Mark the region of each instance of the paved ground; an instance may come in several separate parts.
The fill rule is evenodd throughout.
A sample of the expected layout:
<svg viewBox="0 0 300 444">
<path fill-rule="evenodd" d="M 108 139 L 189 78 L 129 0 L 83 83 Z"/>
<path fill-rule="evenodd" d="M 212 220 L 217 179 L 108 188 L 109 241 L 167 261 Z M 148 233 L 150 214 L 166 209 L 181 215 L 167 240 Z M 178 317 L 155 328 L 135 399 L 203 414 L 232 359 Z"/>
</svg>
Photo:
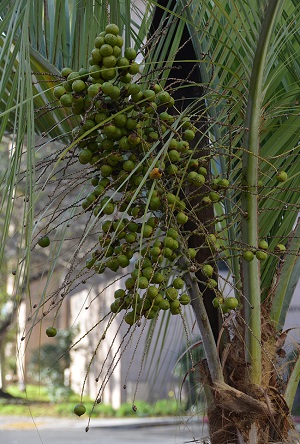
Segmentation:
<svg viewBox="0 0 300 444">
<path fill-rule="evenodd" d="M 62 418 L 44 418 L 12 417 L 0 416 L 0 444 L 115 444 L 209 444 L 209 440 L 205 439 L 208 433 L 206 423 L 196 418 L 179 420 L 178 418 L 97 419 L 92 419 L 89 431 L 85 432 L 87 424 L 87 418 L 81 418 L 68 419 Z M 293 444 L 300 443 L 299 438 L 295 436 L 292 440 Z M 298 431 L 300 427 L 300 422 L 298 418 L 297 425 Z"/>
<path fill-rule="evenodd" d="M 100 419 L 93 419 L 90 425 L 90 429 L 86 434 L 85 429 L 87 423 L 86 419 L 74 420 L 70 419 L 36 418 L 32 419 L 19 417 L 0 417 L 0 444 L 104 444 L 172 444 L 195 443 L 203 442 L 200 438 L 207 435 L 207 426 L 197 420 L 188 421 L 167 418 L 127 419 L 112 419 L 108 420 Z"/>
</svg>

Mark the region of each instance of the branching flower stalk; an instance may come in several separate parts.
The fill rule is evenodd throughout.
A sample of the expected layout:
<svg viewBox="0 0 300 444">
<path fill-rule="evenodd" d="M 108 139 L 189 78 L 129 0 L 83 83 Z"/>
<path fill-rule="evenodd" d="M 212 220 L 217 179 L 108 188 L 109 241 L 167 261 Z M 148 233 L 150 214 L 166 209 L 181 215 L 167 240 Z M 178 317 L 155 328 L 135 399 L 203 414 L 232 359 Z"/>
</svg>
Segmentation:
<svg viewBox="0 0 300 444">
<path fill-rule="evenodd" d="M 257 44 L 250 81 L 249 92 L 249 98 L 246 112 L 245 125 L 245 130 L 243 162 L 243 183 L 244 189 L 242 195 L 242 208 L 244 212 L 244 218 L 242 224 L 242 241 L 244 245 L 249 245 L 256 249 L 258 242 L 258 163 L 260 137 L 261 115 L 261 106 L 263 98 L 264 74 L 269 46 L 277 18 L 283 5 L 284 1 L 272 1 L 266 6 L 265 15 L 261 27 L 260 35 Z M 260 269 L 258 259 L 249 262 L 243 261 L 243 276 L 245 303 L 245 321 L 248 326 L 246 338 L 247 359 L 251 365 L 251 382 L 255 384 L 261 384 L 261 314 L 260 305 L 261 301 L 260 288 Z"/>
</svg>

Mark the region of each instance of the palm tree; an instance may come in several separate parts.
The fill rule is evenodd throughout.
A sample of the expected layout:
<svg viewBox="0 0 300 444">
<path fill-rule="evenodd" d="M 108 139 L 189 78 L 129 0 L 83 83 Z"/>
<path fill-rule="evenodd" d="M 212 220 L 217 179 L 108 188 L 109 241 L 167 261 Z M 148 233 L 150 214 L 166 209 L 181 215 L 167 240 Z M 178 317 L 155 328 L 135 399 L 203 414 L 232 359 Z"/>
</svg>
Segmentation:
<svg viewBox="0 0 300 444">
<path fill-rule="evenodd" d="M 179 229 L 180 258 L 173 258 L 184 281 L 201 335 L 206 358 L 200 365 L 205 386 L 211 439 L 213 443 L 286 442 L 291 436 L 293 424 L 290 414 L 300 375 L 300 359 L 292 363 L 288 374 L 284 372 L 285 319 L 299 274 L 299 228 L 298 215 L 300 203 L 298 158 L 299 154 L 299 20 L 300 6 L 296 0 L 228 1 L 153 2 L 145 1 L 143 14 L 134 2 L 57 1 L 52 4 L 21 0 L 12 3 L 6 0 L 1 11 L 1 71 L 0 96 L 1 116 L 0 137 L 8 130 L 13 136 L 14 145 L 7 162 L 6 174 L 2 178 L 2 210 L 5 215 L 0 254 L 3 264 L 15 198 L 20 194 L 20 180 L 26 181 L 19 257 L 15 274 L 16 288 L 28 284 L 35 204 L 38 192 L 36 175 L 35 134 L 48 134 L 65 142 L 67 146 L 53 161 L 53 168 L 64 162 L 71 162 L 73 148 L 85 138 L 86 132 L 74 137 L 71 131 L 78 123 L 78 116 L 72 116 L 54 101 L 52 91 L 55 84 L 63 82 L 59 72 L 65 65 L 77 70 L 88 65 L 88 59 L 95 38 L 108 22 L 117 23 L 124 34 L 126 48 L 132 42 L 143 58 L 143 70 L 140 82 L 152 86 L 156 82 L 173 94 L 175 105 L 168 125 L 149 149 L 156 159 L 146 167 L 141 185 L 149 193 L 142 198 L 148 212 L 154 185 L 146 180 L 156 162 L 166 158 L 166 168 L 170 167 L 167 138 L 180 133 L 189 118 L 196 136 L 189 145 L 188 154 L 199 174 L 206 176 L 202 188 L 192 180 L 187 167 L 178 172 L 178 181 L 162 176 L 164 192 L 171 192 L 184 203 L 188 222 Z M 218 261 L 225 262 L 229 270 L 227 279 L 218 275 Z M 170 210 L 153 209 L 156 218 L 165 219 Z M 126 213 L 135 205 L 136 193 L 126 203 Z M 94 221 L 80 240 L 81 246 L 94 225 Z M 134 171 L 150 157 L 146 153 Z M 126 218 L 124 213 L 114 230 L 119 228 Z M 130 183 L 130 174 L 120 186 Z M 53 104 L 50 112 L 46 113 L 48 103 Z M 229 285 L 232 295 L 225 297 Z"/>
</svg>

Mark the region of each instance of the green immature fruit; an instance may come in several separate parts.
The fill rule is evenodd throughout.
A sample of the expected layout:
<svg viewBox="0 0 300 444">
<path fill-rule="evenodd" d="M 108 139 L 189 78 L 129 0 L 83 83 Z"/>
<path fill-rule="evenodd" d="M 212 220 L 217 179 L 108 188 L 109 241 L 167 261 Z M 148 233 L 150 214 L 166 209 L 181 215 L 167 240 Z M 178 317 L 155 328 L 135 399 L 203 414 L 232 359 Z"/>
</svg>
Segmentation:
<svg viewBox="0 0 300 444">
<path fill-rule="evenodd" d="M 155 272 L 152 278 L 152 282 L 155 284 L 160 284 L 165 280 L 165 276 L 161 273 L 159 272 Z"/>
<path fill-rule="evenodd" d="M 229 310 L 233 310 L 237 308 L 238 306 L 238 300 L 234 297 L 227 297 L 224 301 L 224 303 L 225 307 Z"/>
<path fill-rule="evenodd" d="M 56 86 L 53 91 L 54 96 L 59 99 L 62 96 L 66 93 L 66 89 L 62 86 Z"/>
<path fill-rule="evenodd" d="M 153 229 L 150 225 L 144 225 L 142 232 L 142 236 L 148 238 L 146 237 L 150 237 L 152 235 Z"/>
<path fill-rule="evenodd" d="M 105 28 L 105 33 L 108 34 L 108 33 L 113 34 L 117 36 L 118 36 L 119 32 L 119 27 L 115 24 L 108 24 Z"/>
<path fill-rule="evenodd" d="M 188 221 L 188 217 L 185 213 L 181 212 L 179 212 L 176 217 L 177 222 L 181 225 L 183 225 Z"/>
<path fill-rule="evenodd" d="M 154 286 L 150 286 L 147 291 L 147 298 L 151 300 L 152 302 L 158 294 L 159 292 L 158 288 Z"/>
<path fill-rule="evenodd" d="M 197 252 L 194 248 L 190 248 L 188 250 L 189 256 L 192 260 L 193 259 L 196 257 Z"/>
<path fill-rule="evenodd" d="M 268 255 L 265 251 L 257 250 L 255 254 L 257 259 L 261 261 L 266 260 L 268 256 Z"/>
<path fill-rule="evenodd" d="M 57 333 L 57 332 L 56 328 L 52 327 L 48 327 L 46 330 L 46 335 L 49 337 L 55 337 Z"/>
<path fill-rule="evenodd" d="M 278 182 L 285 182 L 288 178 L 288 176 L 286 172 L 285 171 L 281 171 L 277 173 L 276 178 Z"/>
<path fill-rule="evenodd" d="M 142 276 L 142 277 L 139 278 L 138 283 L 138 288 L 142 289 L 146 289 L 147 288 L 149 283 L 147 278 Z"/>
<path fill-rule="evenodd" d="M 173 301 L 177 299 L 178 294 L 178 290 L 173 287 L 168 287 L 166 290 L 166 296 L 169 301 Z"/>
<path fill-rule="evenodd" d="M 193 130 L 188 129 L 186 130 L 185 130 L 183 135 L 185 140 L 188 141 L 190 141 L 194 139 L 195 138 L 195 134 Z"/>
<path fill-rule="evenodd" d="M 213 273 L 213 271 L 214 271 L 212 266 L 208 264 L 205 264 L 202 268 L 202 272 L 204 275 L 208 277 L 212 277 Z"/>
<path fill-rule="evenodd" d="M 169 310 L 170 308 L 170 302 L 168 300 L 164 299 L 159 303 L 159 307 L 160 309 L 166 311 L 164 310 Z"/>
<path fill-rule="evenodd" d="M 279 244 L 276 245 L 275 250 L 277 252 L 285 252 L 286 250 L 286 249 L 285 245 L 279 243 Z"/>
<path fill-rule="evenodd" d="M 191 301 L 190 296 L 187 294 L 182 294 L 179 299 L 180 304 L 183 305 L 188 305 Z"/>
<path fill-rule="evenodd" d="M 65 107 L 71 107 L 73 103 L 73 96 L 71 94 L 67 93 L 62 96 L 61 95 L 60 101 L 61 105 Z"/>
<path fill-rule="evenodd" d="M 220 201 L 221 197 L 220 194 L 217 193 L 212 191 L 213 192 L 210 192 L 208 197 L 209 197 L 212 202 L 216 202 Z"/>
<path fill-rule="evenodd" d="M 78 159 L 81 164 L 86 164 L 90 162 L 93 156 L 93 154 L 90 150 L 86 149 L 83 149 L 79 154 Z"/>
<path fill-rule="evenodd" d="M 258 246 L 260 249 L 267 250 L 268 248 L 268 242 L 264 240 L 260 240 L 258 244 Z"/>
<path fill-rule="evenodd" d="M 70 74 L 74 71 L 72 69 L 68 67 L 64 67 L 61 72 L 61 75 L 66 78 L 70 75 L 68 74 Z"/>
<path fill-rule="evenodd" d="M 45 248 L 49 246 L 50 244 L 50 240 L 48 236 L 44 236 L 40 238 L 39 237 L 38 244 L 39 246 L 43 248 Z"/>
<path fill-rule="evenodd" d="M 248 250 L 249 251 L 245 251 L 243 254 L 244 261 L 245 259 L 248 263 L 249 262 L 253 260 L 255 255 L 254 254 L 252 251 Z"/>
<path fill-rule="evenodd" d="M 80 80 L 75 80 L 72 84 L 72 88 L 74 92 L 79 93 L 86 89 L 86 85 L 84 81 Z"/>
<path fill-rule="evenodd" d="M 119 289 L 114 292 L 114 297 L 115 299 L 122 298 L 125 296 L 125 290 L 123 289 Z"/>
<path fill-rule="evenodd" d="M 223 298 L 219 297 L 215 297 L 212 302 L 213 306 L 216 308 L 220 308 L 224 301 Z"/>
<path fill-rule="evenodd" d="M 118 263 L 120 267 L 124 268 L 128 266 L 129 264 L 129 260 L 126 255 L 119 255 L 117 258 Z"/>
<path fill-rule="evenodd" d="M 78 416 L 80 417 L 81 416 L 86 412 L 86 407 L 81 403 L 79 404 L 77 404 L 74 408 L 74 413 Z"/>
<path fill-rule="evenodd" d="M 136 51 L 132 48 L 126 48 L 124 52 L 125 57 L 130 60 L 134 60 L 135 59 L 137 55 Z"/>
<path fill-rule="evenodd" d="M 172 284 L 174 288 L 178 289 L 182 289 L 184 285 L 184 281 L 181 278 L 177 277 L 178 278 L 175 278 Z"/>
</svg>

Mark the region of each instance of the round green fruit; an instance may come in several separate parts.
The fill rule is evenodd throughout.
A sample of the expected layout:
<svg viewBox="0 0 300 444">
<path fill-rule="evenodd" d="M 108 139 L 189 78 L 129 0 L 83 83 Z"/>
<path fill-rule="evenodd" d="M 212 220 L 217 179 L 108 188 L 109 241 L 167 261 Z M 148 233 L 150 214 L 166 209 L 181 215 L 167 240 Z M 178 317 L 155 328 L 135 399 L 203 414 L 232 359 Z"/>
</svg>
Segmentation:
<svg viewBox="0 0 300 444">
<path fill-rule="evenodd" d="M 48 247 L 50 244 L 50 240 L 48 236 L 44 236 L 40 238 L 39 237 L 38 244 L 39 246 L 43 248 Z"/>
<path fill-rule="evenodd" d="M 185 130 L 183 135 L 185 140 L 188 141 L 190 141 L 194 139 L 195 138 L 195 134 L 193 130 L 188 129 L 186 130 Z"/>
<path fill-rule="evenodd" d="M 208 277 L 212 277 L 213 273 L 213 271 L 214 271 L 212 266 L 208 264 L 205 264 L 202 268 L 202 272 L 204 275 Z"/>
<path fill-rule="evenodd" d="M 93 154 L 90 150 L 86 149 L 82 149 L 79 154 L 78 159 L 81 164 L 86 164 L 90 162 L 93 156 Z"/>
<path fill-rule="evenodd" d="M 68 74 L 70 74 L 74 71 L 72 69 L 68 67 L 64 67 L 61 72 L 61 75 L 66 78 L 70 75 Z"/>
<path fill-rule="evenodd" d="M 55 337 L 57 333 L 57 332 L 56 328 L 52 327 L 48 327 L 46 330 L 46 335 L 49 337 Z"/>
<path fill-rule="evenodd" d="M 173 301 L 177 299 L 178 294 L 178 290 L 173 287 L 168 287 L 166 290 L 166 296 L 169 301 Z"/>
<path fill-rule="evenodd" d="M 220 308 L 224 301 L 223 298 L 219 297 L 215 297 L 212 301 L 213 306 L 216 308 Z"/>
<path fill-rule="evenodd" d="M 285 171 L 281 171 L 277 173 L 276 178 L 278 182 L 285 182 L 288 178 L 288 176 L 286 172 Z"/>
<path fill-rule="evenodd" d="M 115 299 L 122 298 L 125 296 L 125 290 L 123 289 L 119 289 L 114 292 L 114 297 Z"/>
<path fill-rule="evenodd" d="M 59 99 L 66 93 L 66 89 L 61 85 L 60 86 L 56 86 L 53 91 L 54 96 Z"/>
<path fill-rule="evenodd" d="M 194 248 L 190 248 L 188 250 L 189 256 L 192 260 L 193 259 L 196 257 L 197 252 Z"/>
<path fill-rule="evenodd" d="M 138 288 L 142 289 L 146 289 L 147 288 L 149 283 L 147 278 L 142 276 L 140 278 L 139 276 L 138 284 Z"/>
<path fill-rule="evenodd" d="M 255 254 L 257 259 L 261 261 L 266 260 L 268 256 L 268 255 L 265 251 L 257 250 Z"/>
<path fill-rule="evenodd" d="M 285 252 L 286 250 L 286 249 L 285 245 L 279 243 L 279 244 L 276 245 L 275 250 L 277 252 Z"/>
<path fill-rule="evenodd" d="M 255 255 L 254 254 L 252 251 L 248 250 L 249 251 L 245 251 L 243 254 L 244 261 L 245 259 L 248 263 L 249 262 L 253 260 Z"/>
<path fill-rule="evenodd" d="M 78 416 L 80 417 L 81 416 L 86 412 L 86 410 L 85 406 L 81 403 L 77 404 L 74 408 L 74 413 Z"/>
<path fill-rule="evenodd" d="M 185 283 L 184 282 L 180 277 L 178 277 L 173 280 L 172 284 L 175 289 L 182 289 Z"/>
<path fill-rule="evenodd" d="M 164 299 L 159 303 L 159 307 L 160 309 L 165 311 L 166 310 L 170 309 L 170 302 L 168 300 Z"/>
<path fill-rule="evenodd" d="M 63 107 L 71 107 L 73 103 L 73 96 L 71 94 L 67 93 L 66 93 L 60 97 L 60 102 Z"/>
<path fill-rule="evenodd" d="M 185 213 L 181 212 L 179 212 L 176 217 L 177 222 L 181 225 L 183 225 L 188 221 L 188 217 Z"/>
<path fill-rule="evenodd" d="M 183 305 L 188 305 L 191 301 L 190 296 L 187 294 L 182 294 L 179 299 L 180 304 Z"/>
<path fill-rule="evenodd" d="M 264 240 L 260 240 L 258 244 L 258 246 L 260 249 L 267 250 L 268 248 L 268 242 Z"/>
<path fill-rule="evenodd" d="M 229 310 L 233 310 L 237 308 L 238 306 L 238 302 L 237 298 L 233 297 L 227 297 L 224 301 L 224 303 L 225 307 Z"/>
<path fill-rule="evenodd" d="M 119 33 L 119 28 L 116 24 L 110 23 L 112 24 L 108 24 L 105 28 L 105 33 L 108 34 L 113 34 L 117 36 Z"/>
<path fill-rule="evenodd" d="M 125 57 L 129 60 L 134 60 L 136 58 L 137 54 L 135 50 L 136 49 L 130 48 L 126 48 L 124 52 Z"/>
<path fill-rule="evenodd" d="M 72 84 L 72 89 L 74 92 L 79 93 L 86 89 L 86 85 L 84 81 L 77 79 L 79 80 L 75 80 Z"/>
</svg>

